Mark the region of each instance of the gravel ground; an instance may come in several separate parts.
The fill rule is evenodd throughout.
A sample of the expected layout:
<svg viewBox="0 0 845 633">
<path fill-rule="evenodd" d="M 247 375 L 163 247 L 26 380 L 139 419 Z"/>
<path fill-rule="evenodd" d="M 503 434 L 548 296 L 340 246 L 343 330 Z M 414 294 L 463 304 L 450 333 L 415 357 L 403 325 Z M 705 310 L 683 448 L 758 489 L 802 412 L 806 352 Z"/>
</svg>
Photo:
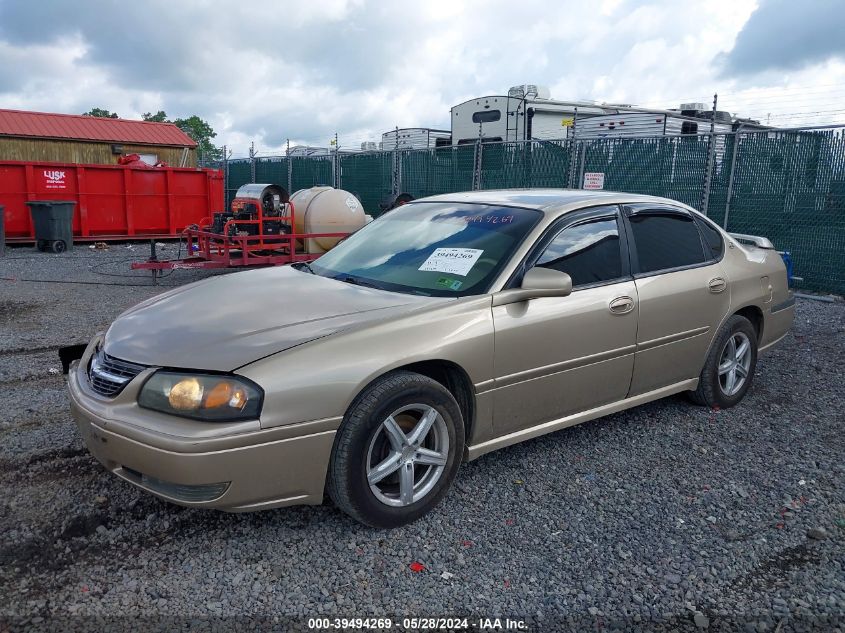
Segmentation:
<svg viewBox="0 0 845 633">
<path fill-rule="evenodd" d="M 307 621 L 293 616 L 391 617 L 400 629 L 402 616 L 471 616 L 470 624 L 498 616 L 525 620 L 529 630 L 594 630 L 845 631 L 845 383 L 845 304 L 799 301 L 795 329 L 780 346 L 761 358 L 752 390 L 741 405 L 726 411 L 703 410 L 678 396 L 504 449 L 462 467 L 455 487 L 436 511 L 413 525 L 387 532 L 364 528 L 330 506 L 290 508 L 243 515 L 185 509 L 164 503 L 105 472 L 85 451 L 68 412 L 68 401 L 55 350 L 59 345 L 85 341 L 127 307 L 158 292 L 147 276 L 117 277 L 101 273 L 129 275 L 127 259 L 147 256 L 143 244 L 93 252 L 84 246 L 64 255 L 36 254 L 32 249 L 14 248 L 0 264 L 0 530 L 0 631 L 104 628 L 307 629 Z M 175 285 L 209 274 L 180 270 L 161 283 Z M 63 280 L 83 283 L 38 283 L 21 279 Z"/>
</svg>

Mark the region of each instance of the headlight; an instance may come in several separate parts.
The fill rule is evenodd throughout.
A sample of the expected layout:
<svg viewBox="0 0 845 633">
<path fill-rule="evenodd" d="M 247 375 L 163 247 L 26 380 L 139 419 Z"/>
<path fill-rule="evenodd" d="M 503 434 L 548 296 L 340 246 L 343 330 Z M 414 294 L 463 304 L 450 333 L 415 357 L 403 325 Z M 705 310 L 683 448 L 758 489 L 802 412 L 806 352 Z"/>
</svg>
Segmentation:
<svg viewBox="0 0 845 633">
<path fill-rule="evenodd" d="M 244 378 L 232 376 L 203 374 L 189 374 L 165 371 L 158 371 L 151 376 L 142 387 L 138 400 L 139 406 L 166 413 L 199 420 L 218 421 L 231 421 L 257 419 L 260 413 L 263 392 L 258 386 Z"/>
</svg>

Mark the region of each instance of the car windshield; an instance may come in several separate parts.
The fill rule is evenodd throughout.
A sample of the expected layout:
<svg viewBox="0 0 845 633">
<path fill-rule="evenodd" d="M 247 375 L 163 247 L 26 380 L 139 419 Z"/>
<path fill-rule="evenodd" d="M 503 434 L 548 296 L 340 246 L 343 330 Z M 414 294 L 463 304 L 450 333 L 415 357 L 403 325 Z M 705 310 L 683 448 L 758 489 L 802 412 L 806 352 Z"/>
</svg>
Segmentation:
<svg viewBox="0 0 845 633">
<path fill-rule="evenodd" d="M 312 263 L 310 268 L 314 273 L 348 282 L 394 291 L 435 296 L 466 296 L 485 293 L 522 240 L 540 219 L 541 213 L 535 210 L 472 204 L 415 202 L 391 211 L 363 228 Z"/>
</svg>

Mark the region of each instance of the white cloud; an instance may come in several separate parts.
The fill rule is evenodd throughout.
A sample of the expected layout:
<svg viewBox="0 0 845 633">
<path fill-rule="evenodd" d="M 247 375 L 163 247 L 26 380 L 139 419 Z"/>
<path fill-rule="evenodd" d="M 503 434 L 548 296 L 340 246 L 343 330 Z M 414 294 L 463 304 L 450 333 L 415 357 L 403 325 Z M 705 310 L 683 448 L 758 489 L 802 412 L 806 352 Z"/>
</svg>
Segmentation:
<svg viewBox="0 0 845 633">
<path fill-rule="evenodd" d="M 845 68 L 837 59 L 799 70 L 779 72 L 775 68 L 751 77 L 720 76 L 719 54 L 728 52 L 756 7 L 754 0 L 711 0 L 704 2 L 605 0 L 601 3 L 493 0 L 447 0 L 382 2 L 374 0 L 269 1 L 218 4 L 206 2 L 149 2 L 132 5 L 95 0 L 85 4 L 0 0 L 0 102 L 3 106 L 75 113 L 102 106 L 129 118 L 164 108 L 172 117 L 198 114 L 216 127 L 219 144 L 227 143 L 239 155 L 245 154 L 251 139 L 263 153 L 280 149 L 286 139 L 325 145 L 337 130 L 343 146 L 352 147 L 396 126 L 449 127 L 449 107 L 473 96 L 505 92 L 510 85 L 527 82 L 550 85 L 553 97 L 594 99 L 675 108 L 680 101 L 709 101 L 717 91 L 725 108 L 785 122 L 823 122 L 822 116 L 807 114 L 801 120 L 793 114 L 835 109 Z M 797 90 L 801 86 L 821 86 L 816 91 Z"/>
</svg>

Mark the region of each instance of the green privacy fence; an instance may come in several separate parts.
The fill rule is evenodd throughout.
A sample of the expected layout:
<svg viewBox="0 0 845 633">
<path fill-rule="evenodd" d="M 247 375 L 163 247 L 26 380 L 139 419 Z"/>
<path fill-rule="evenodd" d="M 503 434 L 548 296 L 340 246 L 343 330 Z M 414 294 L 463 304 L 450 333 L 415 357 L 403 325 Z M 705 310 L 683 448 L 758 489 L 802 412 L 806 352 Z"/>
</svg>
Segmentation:
<svg viewBox="0 0 845 633">
<path fill-rule="evenodd" d="M 338 161 L 340 169 L 337 182 L 342 183 L 343 188 L 355 194 L 360 200 L 365 209 L 371 213 L 379 208 L 379 204 L 392 193 L 394 158 L 393 154 L 389 152 L 369 152 L 353 154 L 341 154 Z"/>
<path fill-rule="evenodd" d="M 664 196 L 693 206 L 730 231 L 767 236 L 779 249 L 791 251 L 801 288 L 845 294 L 845 138 L 838 128 L 643 138 L 613 138 L 473 144 L 427 149 L 325 154 L 318 156 L 267 157 L 228 161 L 220 166 L 226 171 L 227 204 L 239 186 L 249 182 L 270 182 L 284 185 L 292 191 L 317 185 L 333 185 L 355 192 L 370 215 L 380 215 L 381 205 L 393 194 L 408 193 L 416 198 L 465 190 L 523 187 L 580 188 L 600 175 L 604 189 Z"/>
<path fill-rule="evenodd" d="M 731 231 L 766 235 L 778 248 L 791 251 L 795 262 L 796 274 L 804 278 L 803 288 L 845 294 L 845 139 L 841 132 L 826 131 L 740 135 L 736 140 L 736 154 L 732 169 L 728 168 L 726 189 L 725 204 L 718 208 L 710 204 L 708 213 L 717 216 Z"/>
<path fill-rule="evenodd" d="M 397 192 L 407 192 L 416 198 L 443 193 L 472 190 L 475 171 L 475 162 L 476 150 L 472 144 L 454 147 L 446 147 L 427 150 L 401 150 L 399 158 L 400 166 L 396 188 Z"/>
</svg>

